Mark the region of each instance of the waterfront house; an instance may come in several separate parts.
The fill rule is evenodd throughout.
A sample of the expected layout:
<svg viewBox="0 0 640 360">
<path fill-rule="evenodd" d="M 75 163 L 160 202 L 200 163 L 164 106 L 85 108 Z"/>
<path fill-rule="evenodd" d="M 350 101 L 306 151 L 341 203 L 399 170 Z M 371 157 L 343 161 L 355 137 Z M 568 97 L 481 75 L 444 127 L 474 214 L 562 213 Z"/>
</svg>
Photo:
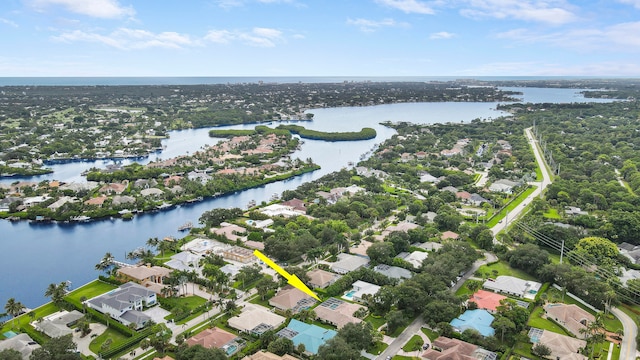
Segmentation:
<svg viewBox="0 0 640 360">
<path fill-rule="evenodd" d="M 141 311 L 146 307 L 152 306 L 157 304 L 157 297 L 156 293 L 144 287 L 133 282 L 129 282 L 122 285 L 118 288 L 107 293 L 85 301 L 88 306 L 104 314 L 109 314 L 115 320 L 126 326 L 133 323 L 136 329 L 144 327 L 151 318 Z"/>
<path fill-rule="evenodd" d="M 109 198 L 106 196 L 103 195 L 89 199 L 84 202 L 85 205 L 94 205 L 100 207 L 104 204 L 103 203 Z"/>
<path fill-rule="evenodd" d="M 230 223 L 224 222 L 220 224 L 220 228 L 210 228 L 211 232 L 218 235 L 223 236 L 232 241 L 241 240 L 246 240 L 246 237 L 242 235 L 246 234 L 246 229 L 240 226 Z"/>
<path fill-rule="evenodd" d="M 140 192 L 141 195 L 147 197 L 159 197 L 165 194 L 164 193 L 162 190 L 161 190 L 157 188 L 144 188 L 146 189 L 142 189 Z"/>
<path fill-rule="evenodd" d="M 103 185 L 98 191 L 101 193 L 106 194 L 116 194 L 118 195 L 122 193 L 127 188 L 127 184 L 117 183 L 111 183 Z"/>
<path fill-rule="evenodd" d="M 170 260 L 164 264 L 166 266 L 176 270 L 183 271 L 190 271 L 199 269 L 199 262 L 201 257 L 194 254 L 190 252 L 184 251 L 179 253 L 172 255 Z"/>
<path fill-rule="evenodd" d="M 146 287 L 147 287 L 151 284 L 163 284 L 165 279 L 171 275 L 171 270 L 167 268 L 158 266 L 144 266 L 128 267 L 122 267 L 117 270 L 117 277 L 124 281 L 133 281 Z"/>
</svg>

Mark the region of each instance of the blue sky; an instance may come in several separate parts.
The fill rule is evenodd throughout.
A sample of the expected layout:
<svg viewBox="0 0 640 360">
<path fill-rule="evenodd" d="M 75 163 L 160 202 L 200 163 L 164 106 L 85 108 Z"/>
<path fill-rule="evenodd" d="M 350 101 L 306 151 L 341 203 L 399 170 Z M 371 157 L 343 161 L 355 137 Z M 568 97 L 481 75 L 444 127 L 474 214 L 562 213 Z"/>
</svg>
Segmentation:
<svg viewBox="0 0 640 360">
<path fill-rule="evenodd" d="M 0 76 L 535 76 L 640 76 L 640 0 L 331 0 L 1 0 L 0 5 Z"/>
</svg>

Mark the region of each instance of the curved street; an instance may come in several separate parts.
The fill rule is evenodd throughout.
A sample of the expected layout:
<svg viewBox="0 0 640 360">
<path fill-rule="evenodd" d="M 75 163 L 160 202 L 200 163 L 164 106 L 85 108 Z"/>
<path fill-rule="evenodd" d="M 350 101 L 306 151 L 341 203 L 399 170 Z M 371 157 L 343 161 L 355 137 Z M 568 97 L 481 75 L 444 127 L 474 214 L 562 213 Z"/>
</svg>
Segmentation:
<svg viewBox="0 0 640 360">
<path fill-rule="evenodd" d="M 621 345 L 619 359 L 636 359 L 637 353 L 637 347 L 636 338 L 638 334 L 638 329 L 637 325 L 632 318 L 618 308 L 613 306 L 610 311 L 622 322 L 623 326 L 624 333 Z"/>
</svg>

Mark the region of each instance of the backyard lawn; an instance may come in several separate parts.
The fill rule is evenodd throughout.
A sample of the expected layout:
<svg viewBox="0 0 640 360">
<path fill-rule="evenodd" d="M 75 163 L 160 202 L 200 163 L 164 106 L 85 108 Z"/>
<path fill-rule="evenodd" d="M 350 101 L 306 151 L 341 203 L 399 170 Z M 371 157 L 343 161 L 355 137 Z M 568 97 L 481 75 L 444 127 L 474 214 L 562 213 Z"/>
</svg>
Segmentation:
<svg viewBox="0 0 640 360">
<path fill-rule="evenodd" d="M 34 314 L 35 314 L 34 319 L 41 318 L 54 313 L 60 310 L 52 303 L 50 302 L 33 310 Z M 27 313 L 17 317 L 15 320 L 15 330 L 19 329 L 22 326 L 26 325 L 31 322 L 31 318 Z M 14 322 L 11 318 L 0 328 L 0 339 L 4 339 L 3 334 L 8 331 L 12 330 Z"/>
<path fill-rule="evenodd" d="M 70 292 L 66 297 L 75 301 L 80 302 L 83 296 L 87 299 L 90 299 L 97 296 L 117 288 L 117 286 L 97 280 L 95 280 L 81 287 Z"/>
<path fill-rule="evenodd" d="M 544 313 L 544 309 L 541 307 L 536 307 L 531 314 L 527 323 L 529 326 L 550 331 L 564 335 L 572 336 L 564 330 L 561 326 L 550 320 L 541 317 Z"/>
<path fill-rule="evenodd" d="M 521 270 L 512 268 L 506 262 L 500 261 L 498 262 L 481 266 L 476 273 L 480 276 L 485 276 L 488 274 L 489 277 L 496 277 L 502 275 L 507 275 L 512 276 L 526 280 L 536 280 L 534 277 Z"/>
</svg>

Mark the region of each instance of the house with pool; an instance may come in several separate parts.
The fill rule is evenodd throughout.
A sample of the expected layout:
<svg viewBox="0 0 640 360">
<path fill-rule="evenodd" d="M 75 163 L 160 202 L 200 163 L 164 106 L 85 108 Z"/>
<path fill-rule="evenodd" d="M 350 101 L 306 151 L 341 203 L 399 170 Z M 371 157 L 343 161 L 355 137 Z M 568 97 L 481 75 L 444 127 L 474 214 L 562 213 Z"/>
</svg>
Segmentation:
<svg viewBox="0 0 640 360">
<path fill-rule="evenodd" d="M 358 302 L 363 302 L 363 297 L 367 295 L 373 296 L 379 291 L 381 287 L 377 285 L 359 280 L 352 284 L 353 288 L 342 296 L 342 298 L 349 301 Z"/>
</svg>

